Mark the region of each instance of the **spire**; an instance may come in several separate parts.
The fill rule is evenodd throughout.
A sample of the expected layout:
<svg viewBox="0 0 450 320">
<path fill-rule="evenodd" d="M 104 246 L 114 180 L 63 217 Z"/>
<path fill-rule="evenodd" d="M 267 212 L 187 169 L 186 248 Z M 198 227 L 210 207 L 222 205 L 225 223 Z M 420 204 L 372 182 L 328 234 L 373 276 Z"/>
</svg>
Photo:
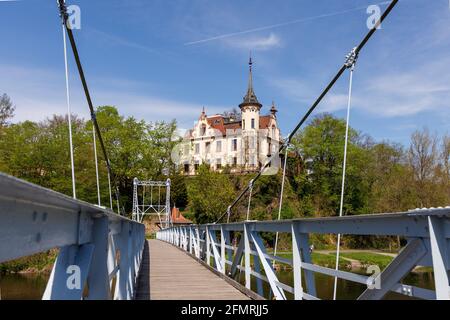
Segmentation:
<svg viewBox="0 0 450 320">
<path fill-rule="evenodd" d="M 279 111 L 276 109 L 275 103 L 276 102 L 272 101 L 272 106 L 270 110 L 271 114 L 275 116 L 277 115 L 275 114 Z"/>
<path fill-rule="evenodd" d="M 206 119 L 206 113 L 205 108 L 203 105 L 202 111 L 200 117 L 201 121 L 202 120 Z"/>
<path fill-rule="evenodd" d="M 252 69 L 253 63 L 252 58 L 250 53 L 249 64 L 249 72 L 248 87 L 247 92 L 243 99 L 243 103 L 240 104 L 240 108 L 246 105 L 253 105 L 261 107 L 262 106 L 259 102 L 254 92 L 253 85 Z"/>
</svg>

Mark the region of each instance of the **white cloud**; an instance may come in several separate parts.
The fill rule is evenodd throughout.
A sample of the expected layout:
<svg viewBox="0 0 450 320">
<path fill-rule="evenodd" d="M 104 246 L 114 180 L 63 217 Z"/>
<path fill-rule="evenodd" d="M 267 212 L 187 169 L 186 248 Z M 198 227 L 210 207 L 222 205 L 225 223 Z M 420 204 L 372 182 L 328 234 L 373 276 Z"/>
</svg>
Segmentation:
<svg viewBox="0 0 450 320">
<path fill-rule="evenodd" d="M 420 66 L 415 66 L 409 71 L 385 74 L 377 77 L 367 79 L 364 91 L 358 95 L 358 106 L 374 114 L 386 117 L 395 117 L 410 116 L 425 112 L 450 112 L 450 59 L 444 58 L 436 61 L 426 63 Z"/>
<path fill-rule="evenodd" d="M 249 37 L 229 38 L 221 40 L 226 45 L 235 48 L 256 51 L 264 51 L 279 47 L 282 45 L 281 40 L 276 34 L 271 33 L 267 36 L 263 36 L 257 37 L 255 36 Z"/>
<path fill-rule="evenodd" d="M 405 71 L 399 70 L 374 76 L 363 74 L 358 75 L 358 83 L 354 84 L 352 99 L 352 108 L 368 113 L 372 116 L 391 118 L 398 117 L 408 117 L 417 115 L 423 112 L 431 112 L 448 117 L 450 110 L 450 58 L 444 58 L 418 66 L 416 65 Z M 268 83 L 276 88 L 291 101 L 310 104 L 315 100 L 320 93 L 321 88 L 313 88 L 311 84 L 302 79 L 285 78 L 287 79 L 271 79 Z M 330 92 L 321 103 L 317 110 L 321 112 L 333 112 L 346 109 L 348 96 L 346 92 L 347 88 L 344 84 L 342 93 Z"/>
</svg>

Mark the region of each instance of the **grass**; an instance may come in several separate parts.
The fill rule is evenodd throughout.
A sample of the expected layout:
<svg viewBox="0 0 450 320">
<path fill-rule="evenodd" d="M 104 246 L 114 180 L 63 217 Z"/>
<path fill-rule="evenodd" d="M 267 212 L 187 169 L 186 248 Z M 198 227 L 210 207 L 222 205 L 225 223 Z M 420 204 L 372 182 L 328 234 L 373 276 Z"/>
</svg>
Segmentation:
<svg viewBox="0 0 450 320">
<path fill-rule="evenodd" d="M 375 265 L 379 265 L 380 269 L 384 269 L 393 259 L 393 257 L 385 255 L 373 253 L 363 252 L 344 252 L 340 254 L 342 258 L 347 258 L 355 260 L 357 260 L 364 266 Z M 337 256 L 333 253 L 329 255 L 334 257 Z"/>
<path fill-rule="evenodd" d="M 336 261 L 336 257 L 331 255 L 314 252 L 311 255 L 311 257 L 313 264 L 330 268 L 334 268 L 335 266 Z M 340 269 L 345 268 L 349 265 L 348 261 L 345 260 L 340 257 L 339 262 L 339 267 Z M 284 252 L 277 254 L 277 255 L 284 258 L 292 259 L 292 252 Z"/>
</svg>

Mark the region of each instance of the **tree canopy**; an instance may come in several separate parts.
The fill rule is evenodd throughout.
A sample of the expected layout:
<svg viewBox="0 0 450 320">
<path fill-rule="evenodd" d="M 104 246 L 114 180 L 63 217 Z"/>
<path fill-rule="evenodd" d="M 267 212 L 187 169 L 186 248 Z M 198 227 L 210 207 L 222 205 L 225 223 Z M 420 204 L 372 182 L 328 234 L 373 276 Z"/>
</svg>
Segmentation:
<svg viewBox="0 0 450 320">
<path fill-rule="evenodd" d="M 227 208 L 253 175 L 232 175 L 226 167 L 223 173 L 212 172 L 207 165 L 201 165 L 196 176 L 187 178 L 171 160 L 171 152 L 179 140 L 175 137 L 176 121 L 166 122 L 162 121 L 150 122 L 121 115 L 115 106 L 102 106 L 97 108 L 96 114 L 113 172 L 112 180 L 120 189 L 122 211 L 131 213 L 133 178 L 159 180 L 164 180 L 170 177 L 172 181 L 171 205 L 175 205 L 190 213 L 196 223 L 214 222 Z M 448 135 L 438 137 L 426 128 L 413 132 L 409 147 L 386 141 L 376 142 L 366 135 L 350 127 L 344 205 L 344 215 L 402 211 L 418 207 L 445 206 L 450 204 L 450 139 Z M 342 177 L 342 167 L 345 132 L 345 121 L 328 114 L 321 114 L 312 119 L 292 140 L 294 148 L 289 150 L 285 194 L 281 215 L 283 219 L 307 216 L 333 216 L 338 214 Z M 7 173 L 68 195 L 72 194 L 68 126 L 67 116 L 54 115 L 40 122 L 27 121 L 11 124 L 14 108 L 10 98 L 3 94 L 0 101 L 0 170 Z M 72 125 L 77 193 L 78 198 L 93 203 L 97 203 L 92 127 L 92 122 L 72 115 Z M 263 176 L 254 186 L 250 218 L 260 220 L 277 219 L 281 181 L 281 172 L 273 176 Z M 102 205 L 109 205 L 107 173 L 103 155 L 97 140 Z M 249 197 L 244 197 L 232 212 L 232 220 L 244 220 Z"/>
</svg>

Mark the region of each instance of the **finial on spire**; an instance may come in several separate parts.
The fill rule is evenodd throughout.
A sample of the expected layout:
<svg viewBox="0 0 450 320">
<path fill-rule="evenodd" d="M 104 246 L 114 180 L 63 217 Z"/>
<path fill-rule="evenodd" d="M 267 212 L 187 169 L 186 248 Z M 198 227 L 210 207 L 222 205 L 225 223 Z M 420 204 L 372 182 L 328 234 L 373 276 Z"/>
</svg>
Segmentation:
<svg viewBox="0 0 450 320">
<path fill-rule="evenodd" d="M 279 111 L 276 109 L 275 103 L 276 102 L 272 101 L 272 106 L 270 110 L 271 114 L 275 116 L 277 115 L 275 114 Z"/>
<path fill-rule="evenodd" d="M 203 120 L 206 118 L 206 113 L 204 105 L 202 108 L 201 116 L 200 114 L 200 119 Z"/>
</svg>

